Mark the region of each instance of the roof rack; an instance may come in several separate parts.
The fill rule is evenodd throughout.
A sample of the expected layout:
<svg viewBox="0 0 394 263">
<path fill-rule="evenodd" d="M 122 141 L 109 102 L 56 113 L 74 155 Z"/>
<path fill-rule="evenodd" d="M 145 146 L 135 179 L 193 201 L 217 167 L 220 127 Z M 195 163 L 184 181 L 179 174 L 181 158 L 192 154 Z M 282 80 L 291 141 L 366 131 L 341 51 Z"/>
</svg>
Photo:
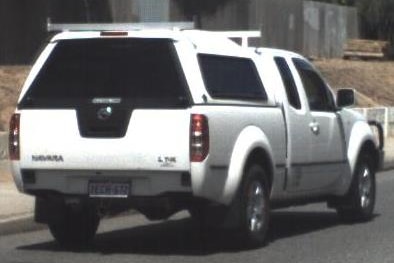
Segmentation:
<svg viewBox="0 0 394 263">
<path fill-rule="evenodd" d="M 47 27 L 47 32 L 62 31 L 128 31 L 150 29 L 164 29 L 179 30 L 194 29 L 194 22 L 157 22 L 135 23 L 52 23 L 48 20 Z"/>
<path fill-rule="evenodd" d="M 157 29 L 184 30 L 188 30 L 195 29 L 194 22 L 156 22 L 134 23 L 52 23 L 48 19 L 47 26 L 47 31 L 50 32 L 75 31 L 132 31 L 136 30 Z M 249 47 L 249 38 L 261 38 L 261 31 L 257 30 L 253 30 L 251 31 L 210 31 L 216 34 L 228 38 L 236 38 L 241 39 L 241 46 L 245 48 Z"/>
<path fill-rule="evenodd" d="M 236 38 L 241 39 L 241 46 L 245 48 L 249 46 L 249 39 L 252 38 L 260 38 L 261 36 L 261 31 L 257 30 L 254 30 L 250 31 L 220 31 L 214 32 L 225 37 L 230 38 Z"/>
</svg>

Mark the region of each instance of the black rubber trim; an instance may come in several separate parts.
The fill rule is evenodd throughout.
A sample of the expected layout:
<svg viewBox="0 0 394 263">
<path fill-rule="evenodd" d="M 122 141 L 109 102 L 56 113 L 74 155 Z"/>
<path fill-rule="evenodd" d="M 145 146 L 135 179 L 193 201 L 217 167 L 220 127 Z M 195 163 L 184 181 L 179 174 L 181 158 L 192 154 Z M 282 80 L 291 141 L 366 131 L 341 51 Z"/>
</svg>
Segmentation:
<svg viewBox="0 0 394 263">
<path fill-rule="evenodd" d="M 347 160 L 340 160 L 336 161 L 322 162 L 318 162 L 302 163 L 292 163 L 292 166 L 307 166 L 324 165 L 339 164 L 343 164 L 347 163 Z"/>
<path fill-rule="evenodd" d="M 375 126 L 377 128 L 379 140 L 379 147 L 378 145 L 379 150 L 383 150 L 384 146 L 384 137 L 383 128 L 380 122 L 373 120 L 371 120 L 367 123 L 371 126 Z"/>
</svg>

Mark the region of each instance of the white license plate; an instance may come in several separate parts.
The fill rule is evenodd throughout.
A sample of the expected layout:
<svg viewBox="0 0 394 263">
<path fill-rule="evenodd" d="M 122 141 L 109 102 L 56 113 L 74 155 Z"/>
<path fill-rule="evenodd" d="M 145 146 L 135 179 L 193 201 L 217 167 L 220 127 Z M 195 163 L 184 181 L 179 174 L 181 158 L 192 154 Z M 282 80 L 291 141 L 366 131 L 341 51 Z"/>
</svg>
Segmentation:
<svg viewBox="0 0 394 263">
<path fill-rule="evenodd" d="M 89 190 L 89 196 L 91 197 L 102 198 L 127 198 L 130 194 L 130 183 L 126 183 L 112 182 L 104 181 L 106 182 L 90 182 L 88 192 Z"/>
</svg>

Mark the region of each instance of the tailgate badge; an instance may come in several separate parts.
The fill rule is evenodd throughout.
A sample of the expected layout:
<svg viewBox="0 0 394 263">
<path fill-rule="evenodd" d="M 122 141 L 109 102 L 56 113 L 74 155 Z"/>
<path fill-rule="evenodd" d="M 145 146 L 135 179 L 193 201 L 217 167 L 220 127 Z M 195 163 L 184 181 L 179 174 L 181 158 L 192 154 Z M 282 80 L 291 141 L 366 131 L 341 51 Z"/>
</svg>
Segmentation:
<svg viewBox="0 0 394 263">
<path fill-rule="evenodd" d="M 122 98 L 93 98 L 92 101 L 93 104 L 120 104 L 122 100 L 120 99 Z"/>
<path fill-rule="evenodd" d="M 113 110 L 112 111 L 112 107 L 108 106 L 106 107 L 100 108 L 97 112 L 97 118 L 100 120 L 106 120 L 110 118 L 112 114 Z"/>
<path fill-rule="evenodd" d="M 160 163 L 160 166 L 163 167 L 174 167 L 174 166 L 176 163 L 177 162 L 176 157 L 170 156 L 159 156 L 157 159 L 158 163 Z"/>
</svg>

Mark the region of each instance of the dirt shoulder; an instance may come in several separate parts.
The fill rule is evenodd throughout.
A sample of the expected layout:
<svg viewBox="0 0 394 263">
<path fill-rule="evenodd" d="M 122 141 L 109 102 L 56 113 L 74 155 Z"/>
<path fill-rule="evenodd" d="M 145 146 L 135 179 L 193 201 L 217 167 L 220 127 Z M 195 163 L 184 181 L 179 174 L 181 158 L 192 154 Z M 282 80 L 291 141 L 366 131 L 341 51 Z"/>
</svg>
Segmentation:
<svg viewBox="0 0 394 263">
<path fill-rule="evenodd" d="M 359 102 L 360 106 L 367 107 L 380 105 L 385 106 L 394 106 L 394 61 L 363 61 L 353 60 L 332 59 L 328 60 L 316 60 L 314 63 L 329 83 L 333 89 L 348 87 L 355 89 L 362 94 L 359 98 Z"/>
<path fill-rule="evenodd" d="M 8 123 L 11 115 L 15 109 L 19 94 L 23 84 L 31 67 L 29 66 L 0 66 L 0 131 L 4 131 L 8 129 Z"/>
</svg>

